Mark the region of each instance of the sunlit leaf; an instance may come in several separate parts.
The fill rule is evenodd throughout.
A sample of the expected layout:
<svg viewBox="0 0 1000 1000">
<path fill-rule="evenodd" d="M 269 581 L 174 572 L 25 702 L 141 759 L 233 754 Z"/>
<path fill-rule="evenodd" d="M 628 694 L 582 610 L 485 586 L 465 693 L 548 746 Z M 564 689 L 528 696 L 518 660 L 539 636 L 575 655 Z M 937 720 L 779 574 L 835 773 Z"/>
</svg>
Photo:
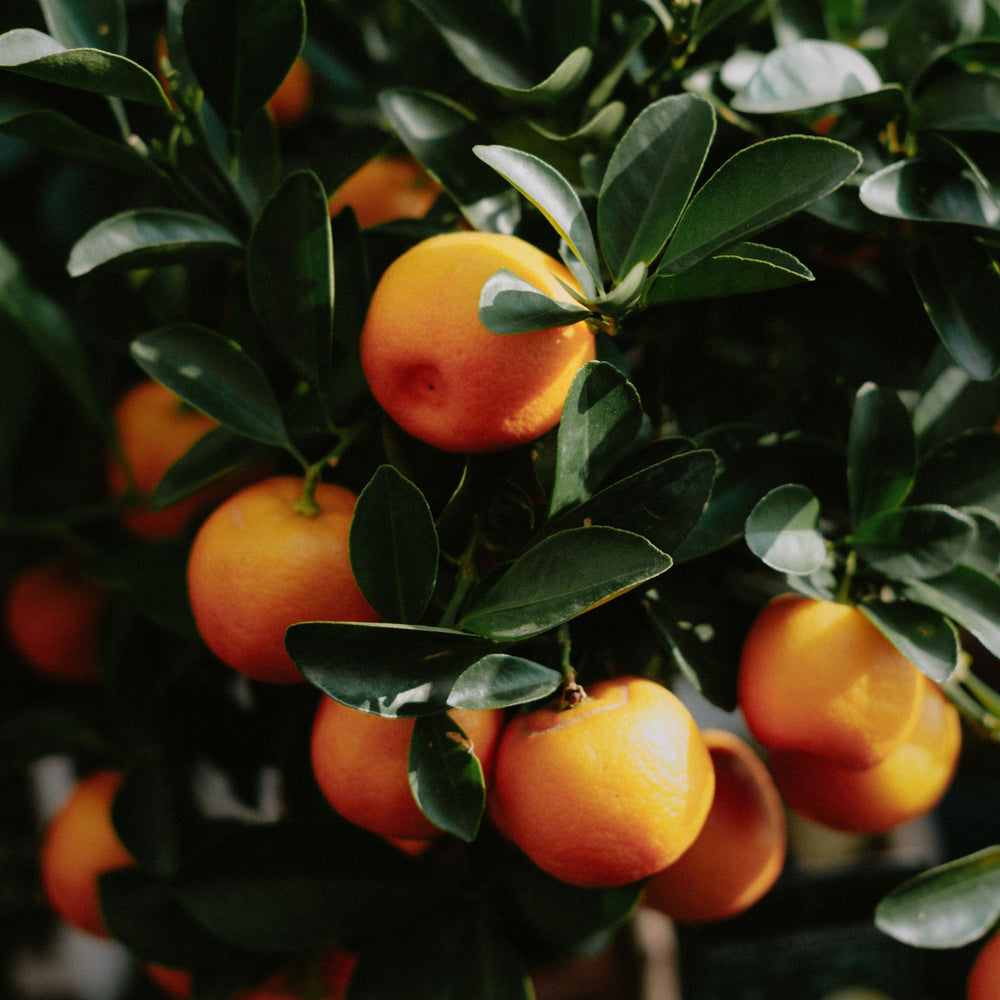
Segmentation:
<svg viewBox="0 0 1000 1000">
<path fill-rule="evenodd" d="M 126 50 L 126 17 L 124 0 L 39 0 L 49 33 L 67 48 L 88 47 L 98 48 L 124 55 Z"/>
<path fill-rule="evenodd" d="M 902 592 L 907 598 L 937 610 L 971 633 L 995 656 L 1000 656 L 1000 581 L 997 577 L 967 566 L 958 566 L 947 574 L 928 580 L 909 580 Z"/>
<path fill-rule="evenodd" d="M 479 302 L 479 318 L 483 325 L 493 333 L 502 335 L 517 334 L 551 327 L 571 324 L 593 315 L 591 310 L 574 302 L 566 302 L 554 299 L 539 290 L 529 282 L 507 269 L 502 269 L 488 279 L 481 292 Z"/>
<path fill-rule="evenodd" d="M 928 607 L 908 601 L 897 601 L 890 603 L 860 603 L 859 608 L 900 652 L 936 683 L 945 683 L 958 667 L 961 649 L 956 629 L 948 618 Z"/>
<path fill-rule="evenodd" d="M 786 484 L 769 492 L 755 506 L 746 522 L 745 536 L 748 547 L 766 564 L 779 571 L 797 574 L 810 574 L 823 565 L 827 556 L 826 542 L 818 527 L 820 507 L 818 500 L 809 488 L 796 484 Z"/>
</svg>

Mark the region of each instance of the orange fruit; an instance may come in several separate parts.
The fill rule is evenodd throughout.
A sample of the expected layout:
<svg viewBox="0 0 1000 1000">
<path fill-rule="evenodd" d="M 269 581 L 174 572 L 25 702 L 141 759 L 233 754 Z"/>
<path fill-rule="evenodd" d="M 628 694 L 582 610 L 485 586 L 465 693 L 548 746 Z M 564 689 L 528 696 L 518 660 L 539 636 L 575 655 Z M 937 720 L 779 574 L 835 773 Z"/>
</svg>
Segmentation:
<svg viewBox="0 0 1000 1000">
<path fill-rule="evenodd" d="M 627 676 L 594 684 L 585 698 L 571 707 L 559 708 L 551 704 L 512 718 L 505 728 L 497 752 L 489 811 L 499 829 L 542 869 L 566 882 L 585 887 L 612 887 L 648 877 L 675 861 L 693 844 L 708 815 L 714 792 L 713 766 L 707 747 L 688 709 L 666 687 L 646 679 Z"/>
<path fill-rule="evenodd" d="M 574 285 L 570 272 L 559 262 L 516 236 L 463 231 L 432 236 L 410 248 L 388 266 L 374 290 L 361 337 L 361 360 L 372 394 L 391 418 L 410 435 L 450 452 L 490 452 L 530 442 L 557 425 L 570 384 L 581 365 L 595 357 L 594 335 L 585 322 L 510 336 L 494 335 L 479 322 L 479 295 L 487 278 L 506 267 L 554 299 L 570 299 L 555 277 Z"/>
<path fill-rule="evenodd" d="M 644 903 L 681 922 L 703 922 L 723 919 L 745 911 L 768 892 L 782 872 L 786 855 L 787 833 L 784 805 L 769 771 L 750 745 L 738 736 L 725 730 L 706 730 L 702 733 L 712 759 L 715 778 L 715 791 L 708 817 L 693 844 L 673 863 L 655 875 L 645 889 Z"/>
<path fill-rule="evenodd" d="M 119 839 L 111 819 L 112 805 L 122 779 L 121 773 L 110 768 L 93 773 L 79 782 L 66 801 L 50 820 L 45 832 L 40 854 L 40 868 L 43 890 L 50 904 L 59 916 L 73 926 L 98 936 L 109 936 L 101 911 L 97 883 L 98 877 L 108 871 L 133 864 L 133 859 Z"/>
<path fill-rule="evenodd" d="M 364 598 L 351 570 L 348 547 L 350 526 L 357 497 L 350 489 L 330 483 L 317 483 L 315 494 L 318 513 L 301 513 L 294 508 L 303 491 L 303 480 L 295 476 L 272 476 L 242 488 L 217 507 L 200 526 L 191 548 L 187 570 L 188 593 L 195 621 L 203 640 L 216 656 L 235 670 L 257 680 L 287 684 L 304 680 L 283 645 L 285 630 L 293 623 L 312 620 L 373 621 L 377 616 Z"/>
<path fill-rule="evenodd" d="M 278 128 L 290 128 L 300 123 L 305 117 L 311 105 L 313 90 L 313 82 L 311 70 L 303 57 L 299 56 L 292 65 L 282 83 L 268 101 L 266 106 L 275 123 Z"/>
<path fill-rule="evenodd" d="M 430 209 L 441 190 L 418 162 L 405 156 L 376 156 L 359 168 L 336 189 L 329 200 L 329 215 L 334 216 L 348 206 L 353 209 L 359 225 L 363 228 L 398 219 L 416 219 L 424 217 Z"/>
<path fill-rule="evenodd" d="M 882 634 L 856 606 L 786 594 L 773 599 L 758 616 L 745 639 L 738 681 L 739 703 L 752 733 L 768 750 L 794 750 L 834 757 L 844 766 L 866 768 L 885 758 L 907 736 L 916 719 L 923 691 L 922 674 Z"/>
<path fill-rule="evenodd" d="M 133 534 L 146 539 L 159 539 L 175 537 L 183 533 L 196 515 L 210 503 L 219 499 L 232 488 L 231 484 L 212 484 L 162 510 L 152 510 L 147 501 L 168 468 L 205 434 L 217 426 L 213 419 L 187 405 L 168 388 L 152 380 L 137 383 L 121 397 L 113 411 L 113 420 L 123 456 L 131 471 L 138 499 L 122 511 L 121 520 Z M 119 461 L 110 455 L 106 470 L 109 490 L 114 498 L 124 497 L 129 489 L 129 480 Z"/>
<path fill-rule="evenodd" d="M 83 575 L 74 563 L 62 559 L 44 562 L 19 574 L 8 589 L 5 606 L 5 626 L 11 644 L 26 664 L 45 675 L 71 681 L 93 681 L 99 677 L 98 639 L 101 619 L 110 598 L 109 588 Z"/>
<path fill-rule="evenodd" d="M 443 832 L 426 817 L 417 804 L 410 787 L 408 771 L 408 753 L 415 719 L 383 717 L 346 706 L 328 697 L 322 697 L 315 715 L 311 738 L 311 759 L 314 776 L 320 789 L 333 808 L 344 818 L 393 842 L 428 840 Z M 496 747 L 503 723 L 503 713 L 499 710 L 474 711 L 452 708 L 448 714 L 467 736 L 482 767 L 487 784 L 491 778 Z"/>
<path fill-rule="evenodd" d="M 167 996 L 181 1000 L 189 1000 L 192 994 L 192 975 L 190 971 L 155 963 L 146 963 L 143 968 L 149 978 L 158 985 Z"/>
<path fill-rule="evenodd" d="M 922 700 L 916 724 L 902 743 L 883 760 L 867 769 L 846 767 L 833 759 L 792 751 L 772 753 L 771 766 L 776 782 L 787 804 L 799 814 L 829 827 L 856 833 L 881 833 L 924 814 L 934 807 L 948 788 L 955 771 L 961 746 L 961 727 L 958 712 L 934 683 L 922 677 Z"/>
<path fill-rule="evenodd" d="M 1000 995 L 1000 933 L 993 933 L 977 953 L 969 973 L 966 990 L 966 1000 L 996 1000 Z"/>
</svg>

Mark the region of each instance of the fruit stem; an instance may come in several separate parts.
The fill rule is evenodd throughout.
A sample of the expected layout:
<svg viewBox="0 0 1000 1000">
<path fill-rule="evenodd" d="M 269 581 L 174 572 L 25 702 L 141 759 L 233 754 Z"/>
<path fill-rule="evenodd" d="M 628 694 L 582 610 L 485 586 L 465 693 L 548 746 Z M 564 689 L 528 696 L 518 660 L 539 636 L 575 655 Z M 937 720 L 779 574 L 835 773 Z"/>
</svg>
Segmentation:
<svg viewBox="0 0 1000 1000">
<path fill-rule="evenodd" d="M 571 648 L 571 640 L 568 628 L 562 625 L 557 632 L 559 644 L 561 648 L 561 672 L 563 676 L 563 684 L 560 692 L 558 710 L 568 710 L 578 704 L 586 698 L 586 690 L 576 681 L 576 671 L 570 660 Z"/>
<path fill-rule="evenodd" d="M 846 604 L 851 603 L 850 598 L 850 592 L 857 565 L 857 553 L 852 549 L 847 555 L 844 573 L 839 585 L 836 598 L 839 603 Z"/>
<path fill-rule="evenodd" d="M 477 578 L 475 566 L 474 555 L 480 540 L 479 527 L 479 519 L 477 515 L 475 528 L 468 544 L 456 561 L 458 569 L 455 588 L 441 617 L 439 624 L 443 626 L 451 626 L 456 619 L 461 605 Z"/>
<path fill-rule="evenodd" d="M 325 461 L 321 461 L 306 467 L 303 482 L 303 489 L 302 493 L 292 506 L 297 513 L 307 516 L 314 516 L 322 512 L 315 498 L 315 493 Z"/>
</svg>

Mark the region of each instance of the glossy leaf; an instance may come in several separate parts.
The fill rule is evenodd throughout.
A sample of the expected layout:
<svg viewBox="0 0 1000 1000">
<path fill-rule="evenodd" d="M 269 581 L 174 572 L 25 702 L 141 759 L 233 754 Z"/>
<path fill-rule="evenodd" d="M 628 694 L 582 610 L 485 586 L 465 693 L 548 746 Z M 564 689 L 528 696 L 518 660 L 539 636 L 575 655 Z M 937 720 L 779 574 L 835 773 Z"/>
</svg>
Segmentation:
<svg viewBox="0 0 1000 1000">
<path fill-rule="evenodd" d="M 261 108 L 280 86 L 301 49 L 305 38 L 305 9 L 303 0 L 234 0 L 221 6 L 214 0 L 188 0 L 183 10 L 183 34 L 188 59 L 208 100 L 228 128 L 240 128 Z"/>
<path fill-rule="evenodd" d="M 98 48 L 124 56 L 126 49 L 126 20 L 124 0 L 39 0 L 49 33 L 67 48 L 84 47 Z"/>
<path fill-rule="evenodd" d="M 598 201 L 597 221 L 602 253 L 614 277 L 619 280 L 637 263 L 652 264 L 672 233 L 702 169 L 715 133 L 715 115 L 712 105 L 703 99 L 689 94 L 668 96 L 649 105 L 639 113 L 615 148 L 604 175 Z"/>
<path fill-rule="evenodd" d="M 353 573 L 367 601 L 384 620 L 408 624 L 417 623 L 432 597 L 437 575 L 439 549 L 434 520 L 427 502 L 420 490 L 393 467 L 383 464 L 376 471 L 359 495 L 350 530 L 350 553 Z"/>
<path fill-rule="evenodd" d="M 979 432 L 969 431 L 953 438 L 930 454 L 918 468 L 915 496 L 923 502 L 940 502 L 956 507 L 982 507 L 1000 516 L 1000 435 L 990 429 Z"/>
<path fill-rule="evenodd" d="M 153 74 L 138 64 L 122 56 L 94 48 L 65 48 L 49 35 L 31 28 L 17 28 L 0 35 L 0 67 L 31 78 L 109 97 L 114 97 L 169 109 L 167 99 Z"/>
<path fill-rule="evenodd" d="M 739 151 L 722 165 L 697 191 L 682 216 L 658 267 L 658 274 L 670 274 L 685 270 L 705 258 L 780 222 L 831 193 L 856 171 L 861 163 L 860 153 L 848 146 L 826 138 L 794 135 L 764 140 Z"/>
<path fill-rule="evenodd" d="M 937 3 L 924 3 L 917 0 L 907 0 L 897 7 L 887 26 L 885 57 L 891 72 L 904 83 L 913 83 L 935 58 L 957 42 L 977 36 L 983 28 L 984 6 L 981 0 L 949 0 Z"/>
<path fill-rule="evenodd" d="M 113 263 L 130 269 L 190 261 L 204 256 L 242 257 L 243 243 L 227 229 L 208 217 L 181 210 L 161 208 L 129 209 L 98 223 L 77 240 L 70 252 L 67 267 L 71 277 L 80 277 L 99 267 Z"/>
<path fill-rule="evenodd" d="M 553 485 L 549 505 L 549 515 L 553 517 L 568 507 L 581 503 L 592 495 L 635 440 L 642 422 L 641 402 L 635 389 L 620 371 L 608 363 L 596 361 L 585 364 L 574 378 L 565 401 L 557 435 L 557 451 Z"/>
<path fill-rule="evenodd" d="M 493 84 L 500 93 L 512 100 L 531 105 L 544 105 L 556 102 L 568 95 L 581 84 L 591 66 L 593 53 L 589 47 L 579 47 L 568 54 L 552 72 L 543 80 L 529 87 L 513 87 L 497 83 Z"/>
<path fill-rule="evenodd" d="M 980 851 L 942 864 L 909 879 L 893 890 L 880 901 L 875 912 L 875 924 L 882 932 L 908 945 L 927 948 L 954 948 L 969 944 L 984 936 L 1000 917 L 1000 847 L 989 847 Z"/>
<path fill-rule="evenodd" d="M 192 324 L 177 324 L 141 334 L 131 345 L 132 358 L 152 377 L 161 382 L 190 404 L 237 433 L 265 444 L 286 446 L 287 438 L 280 407 L 261 367 L 234 342 L 209 329 Z"/>
<path fill-rule="evenodd" d="M 541 292 L 533 285 L 507 269 L 501 269 L 489 278 L 483 287 L 479 301 L 479 321 L 493 333 L 503 335 L 516 334 L 575 323 L 594 314 L 591 310 L 574 302 L 566 302 L 554 299 Z"/>
<path fill-rule="evenodd" d="M 813 273 L 794 256 L 779 249 L 753 243 L 740 243 L 726 251 L 707 258 L 680 273 L 662 276 L 653 282 L 647 296 L 647 303 L 656 304 L 703 299 L 713 299 L 728 295 L 766 291 L 813 279 Z"/>
<path fill-rule="evenodd" d="M 645 40 L 655 30 L 656 22 L 652 16 L 639 16 L 630 20 L 619 38 L 610 41 L 613 51 L 602 64 L 603 75 L 591 90 L 586 103 L 587 110 L 593 112 L 607 104 L 611 99 L 622 78 L 629 70 L 636 54 Z"/>
<path fill-rule="evenodd" d="M 562 674 L 527 659 L 504 653 L 491 653 L 483 657 L 464 670 L 456 679 L 448 696 L 448 706 L 472 710 L 503 708 L 532 702 L 552 694 L 562 682 Z"/>
<path fill-rule="evenodd" d="M 852 524 L 857 525 L 878 514 L 898 507 L 908 495 L 914 483 L 916 455 L 915 437 L 907 410 L 895 390 L 879 387 L 869 382 L 858 389 L 850 424 L 847 473 Z"/>
<path fill-rule="evenodd" d="M 639 535 L 613 528 L 594 526 L 563 531 L 544 539 L 512 563 L 475 601 L 459 622 L 459 627 L 498 641 L 525 639 L 553 628 L 623 593 L 669 569 L 672 559 Z"/>
<path fill-rule="evenodd" d="M 485 787 L 482 766 L 475 754 L 471 741 L 458 724 L 446 713 L 435 713 L 416 718 L 409 749 L 408 770 L 411 791 L 421 810 L 435 825 L 467 842 L 475 840 L 485 808 Z"/>
<path fill-rule="evenodd" d="M 904 656 L 917 666 L 924 674 L 937 683 L 945 683 L 958 668 L 961 650 L 956 629 L 948 618 L 928 607 L 908 601 L 896 601 L 891 603 L 863 603 L 858 606 L 862 612 Z"/>
<path fill-rule="evenodd" d="M 290 175 L 264 207 L 252 234 L 247 254 L 248 282 L 255 311 L 275 348 L 305 380 L 318 389 L 324 387 L 329 379 L 332 357 L 334 294 L 333 246 L 325 191 L 318 177 L 310 171 L 299 171 Z"/>
<path fill-rule="evenodd" d="M 920 91 L 914 112 L 915 127 L 925 130 L 980 132 L 995 136 L 1000 130 L 1000 122 L 996 113 L 997 103 L 1000 98 L 1000 76 L 983 72 L 951 75 L 937 81 Z"/>
<path fill-rule="evenodd" d="M 910 242 L 907 255 L 910 271 L 927 313 L 943 342 L 954 359 L 975 379 L 988 380 L 1000 372 L 1000 332 L 995 317 L 1000 314 L 1000 276 L 986 251 L 966 233 L 934 227 L 933 233 L 920 234 Z"/>
<path fill-rule="evenodd" d="M 997 412 L 996 387 L 993 383 L 975 380 L 942 350 L 929 368 L 926 377 L 926 384 L 913 408 L 913 422 L 921 452 L 932 462 L 935 450 L 941 449 L 943 456 L 948 455 L 953 445 L 961 452 L 961 442 L 957 439 L 971 428 L 993 427 Z M 963 481 L 974 482 L 984 471 L 988 482 L 988 470 L 970 467 L 962 470 L 959 463 L 955 472 L 945 473 L 946 489 L 959 489 L 959 494 L 939 493 L 929 473 L 924 477 L 922 465 L 918 470 L 917 495 L 924 501 L 938 500 L 957 506 L 979 501 L 965 499 Z M 986 450 L 1000 445 L 995 434 L 991 432 L 981 435 L 969 431 L 971 437 L 993 441 Z M 1000 494 L 1000 484 L 995 489 L 971 487 L 971 496 Z"/>
<path fill-rule="evenodd" d="M 810 489 L 797 484 L 786 484 L 769 492 L 755 505 L 746 522 L 745 536 L 748 547 L 766 564 L 779 571 L 800 575 L 812 573 L 823 565 L 827 556 L 826 542 L 818 527 L 820 503 Z"/>
<path fill-rule="evenodd" d="M 1000 576 L 1000 516 L 987 511 L 973 508 L 966 511 L 976 522 L 977 533 L 972 546 L 966 553 L 963 560 L 964 564 L 995 577 Z"/>
<path fill-rule="evenodd" d="M 995 656 L 1000 656 L 1000 579 L 967 566 L 958 566 L 946 575 L 929 580 L 909 580 L 903 594 L 907 598 L 937 610 L 970 632 Z"/>
</svg>

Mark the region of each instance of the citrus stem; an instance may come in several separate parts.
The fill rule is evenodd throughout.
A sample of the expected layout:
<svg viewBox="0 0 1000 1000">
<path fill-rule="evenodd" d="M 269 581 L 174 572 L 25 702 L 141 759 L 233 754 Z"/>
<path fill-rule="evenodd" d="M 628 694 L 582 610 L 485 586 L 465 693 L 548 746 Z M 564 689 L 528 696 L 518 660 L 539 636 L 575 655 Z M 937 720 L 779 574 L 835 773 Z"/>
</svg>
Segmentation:
<svg viewBox="0 0 1000 1000">
<path fill-rule="evenodd" d="M 460 607 L 477 579 L 474 559 L 474 555 L 480 540 L 478 527 L 479 521 L 477 516 L 476 525 L 469 543 L 456 561 L 458 569 L 455 588 L 441 617 L 439 624 L 443 626 L 451 626 L 457 618 Z"/>
<path fill-rule="evenodd" d="M 847 556 L 844 574 L 840 582 L 837 592 L 837 602 L 845 604 L 850 603 L 850 591 L 857 565 L 857 553 L 852 549 Z"/>
<path fill-rule="evenodd" d="M 307 516 L 316 516 L 321 510 L 315 498 L 316 487 L 319 481 L 325 461 L 321 461 L 306 467 L 304 476 L 302 493 L 292 506 L 297 513 Z"/>
</svg>

